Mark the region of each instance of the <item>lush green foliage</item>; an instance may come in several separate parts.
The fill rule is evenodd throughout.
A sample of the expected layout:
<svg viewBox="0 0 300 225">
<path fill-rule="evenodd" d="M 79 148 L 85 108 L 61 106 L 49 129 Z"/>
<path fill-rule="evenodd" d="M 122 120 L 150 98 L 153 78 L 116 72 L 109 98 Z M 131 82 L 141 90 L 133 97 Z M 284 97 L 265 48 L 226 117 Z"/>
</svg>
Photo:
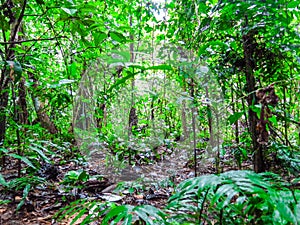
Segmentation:
<svg viewBox="0 0 300 225">
<path fill-rule="evenodd" d="M 217 175 L 208 175 L 190 179 L 185 181 L 178 186 L 175 194 L 170 198 L 168 208 L 177 214 L 174 219 L 177 221 L 193 221 L 196 225 L 213 220 L 218 221 L 218 223 L 233 224 L 250 224 L 254 223 L 263 224 L 295 224 L 299 223 L 299 204 L 297 199 L 299 199 L 299 190 L 293 190 L 292 186 L 282 181 L 279 176 L 270 173 L 258 174 L 248 171 L 232 171 Z"/>
<path fill-rule="evenodd" d="M 181 224 L 215 222 L 225 224 L 299 224 L 299 194 L 295 184 L 287 184 L 274 174 L 269 173 L 257 174 L 247 171 L 223 172 L 227 154 L 235 168 L 245 168 L 244 163 L 251 160 L 255 172 L 271 171 L 292 176 L 298 175 L 300 168 L 300 130 L 299 43 L 300 1 L 274 0 L 257 1 L 179 0 L 166 1 L 160 4 L 147 0 L 131 1 L 120 0 L 93 1 L 71 0 L 56 1 L 44 0 L 3 0 L 0 4 L 0 158 L 0 183 L 5 191 L 23 192 L 18 209 L 22 206 L 31 189 L 46 181 L 39 177 L 39 170 L 46 164 L 63 164 L 70 160 L 78 164 L 86 159 L 81 154 L 90 154 L 92 145 L 96 143 L 110 155 L 102 165 L 150 164 L 160 160 L 176 148 L 188 153 L 196 174 L 200 158 L 202 163 L 213 162 L 216 174 L 198 177 L 185 181 L 178 186 L 166 209 L 160 210 L 150 206 L 132 206 L 80 201 L 66 209 L 63 215 L 76 214 L 75 220 L 80 218 L 92 208 L 93 212 L 83 221 L 83 225 L 103 217 L 105 223 L 121 221 L 128 224 L 137 220 L 152 224 Z M 80 187 L 90 176 L 83 170 L 73 170 L 64 176 L 62 184 Z M 16 176 L 8 180 L 4 174 L 11 164 L 15 170 Z M 163 145 L 164 152 L 158 150 Z"/>
<path fill-rule="evenodd" d="M 133 224 L 138 224 L 137 221 L 142 221 L 147 224 L 254 224 L 298 224 L 300 216 L 299 190 L 293 188 L 297 185 L 296 181 L 290 184 L 283 181 L 278 175 L 271 173 L 258 174 L 251 171 L 231 171 L 218 175 L 207 175 L 189 179 L 179 184 L 176 189 L 174 194 L 169 198 L 168 203 L 165 209 L 160 210 L 148 205 L 138 206 L 108 204 L 105 206 L 95 201 L 80 200 L 64 208 L 61 219 L 67 215 L 72 215 L 76 212 L 79 215 L 72 221 L 74 222 L 81 217 L 89 218 L 91 220 L 85 220 L 82 225 L 101 218 L 103 224 Z M 92 212 L 88 213 L 87 208 Z M 81 206 L 79 210 L 78 204 Z"/>
</svg>

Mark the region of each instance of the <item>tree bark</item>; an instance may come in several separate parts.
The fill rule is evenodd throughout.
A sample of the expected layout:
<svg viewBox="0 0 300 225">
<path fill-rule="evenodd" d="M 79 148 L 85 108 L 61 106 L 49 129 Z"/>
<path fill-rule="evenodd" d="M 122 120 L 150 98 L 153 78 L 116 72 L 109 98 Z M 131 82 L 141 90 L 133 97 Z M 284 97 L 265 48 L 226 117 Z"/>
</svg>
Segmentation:
<svg viewBox="0 0 300 225">
<path fill-rule="evenodd" d="M 236 106 L 237 102 L 235 102 L 234 94 L 234 90 L 233 83 L 231 85 L 231 96 L 232 110 L 234 115 L 236 112 Z M 238 146 L 239 142 L 239 125 L 238 120 L 234 123 L 235 127 L 234 133 L 235 137 L 235 141 Z"/>
<path fill-rule="evenodd" d="M 182 104 L 181 114 L 182 128 L 183 132 L 182 136 L 181 141 L 185 141 L 189 136 L 187 125 L 186 110 L 186 101 L 187 100 L 183 99 Z M 182 81 L 183 85 L 183 90 L 184 92 L 188 91 L 186 89 L 186 82 L 184 77 Z"/>
<path fill-rule="evenodd" d="M 18 36 L 18 32 L 21 25 L 22 20 L 23 20 L 25 9 L 27 4 L 27 0 L 24 0 L 23 5 L 22 7 L 18 18 L 16 18 L 13 12 L 15 6 L 14 6 L 13 2 L 10 2 L 10 3 L 6 5 L 6 9 L 8 13 L 9 11 L 9 16 L 6 16 L 11 26 L 9 44 L 10 42 L 9 46 L 5 45 L 5 60 L 8 61 L 13 61 L 15 57 L 15 53 L 14 51 L 15 43 L 13 43 L 17 40 Z M 7 70 L 6 66 L 2 69 L 1 73 L 0 82 L 0 147 L 3 143 L 5 138 L 6 128 L 6 108 L 8 104 L 9 92 L 9 84 L 12 78 L 8 75 L 12 75 L 11 71 Z M 3 40 L 6 41 L 5 30 L 3 30 Z"/>
<path fill-rule="evenodd" d="M 257 102 L 255 95 L 256 88 L 255 83 L 256 83 L 253 70 L 255 69 L 254 55 L 255 45 L 255 41 L 253 35 L 254 35 L 252 31 L 247 32 L 249 33 L 243 35 L 243 47 L 245 64 L 246 86 L 246 90 L 248 95 L 247 99 L 248 105 L 248 114 L 249 130 L 251 134 L 252 143 L 253 151 L 253 161 L 254 171 L 258 173 L 260 172 L 264 172 L 265 170 L 263 151 L 263 147 L 258 141 L 258 134 L 256 128 L 258 122 L 258 118 L 256 114 L 252 109 L 252 108 Z M 245 15 L 245 23 L 248 27 L 248 19 Z"/>
</svg>

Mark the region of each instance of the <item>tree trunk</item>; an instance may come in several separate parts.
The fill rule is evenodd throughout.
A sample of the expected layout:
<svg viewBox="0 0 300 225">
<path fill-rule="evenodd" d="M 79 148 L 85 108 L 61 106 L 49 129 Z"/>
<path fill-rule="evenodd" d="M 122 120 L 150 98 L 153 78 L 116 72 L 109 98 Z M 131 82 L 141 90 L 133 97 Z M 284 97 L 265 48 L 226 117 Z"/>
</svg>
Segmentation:
<svg viewBox="0 0 300 225">
<path fill-rule="evenodd" d="M 4 141 L 5 137 L 6 129 L 6 108 L 8 104 L 8 85 L 2 84 L 1 83 L 0 90 L 0 145 L 2 145 Z M 4 73 L 2 69 L 2 74 L 5 74 L 5 71 Z"/>
<path fill-rule="evenodd" d="M 18 106 L 18 110 L 17 110 L 19 115 L 18 116 L 19 123 L 24 124 L 28 124 L 28 118 L 29 114 L 27 108 L 26 94 L 25 79 L 23 76 L 20 80 L 18 87 L 18 91 L 19 97 L 17 104 Z"/>
<path fill-rule="evenodd" d="M 33 93 L 32 92 L 32 97 L 34 104 L 35 109 L 37 114 L 38 120 L 43 128 L 47 129 L 51 134 L 55 134 L 59 132 L 58 131 L 55 125 L 51 120 L 47 113 L 45 111 L 43 102 L 40 102 L 39 98 Z M 34 84 L 33 85 L 34 89 L 37 89 L 38 87 L 38 81 L 34 75 L 35 74 L 29 73 L 29 78 L 32 79 Z"/>
<path fill-rule="evenodd" d="M 255 68 L 255 63 L 253 60 L 255 46 L 253 34 L 250 30 L 247 34 L 243 35 L 243 46 L 245 66 L 245 72 L 247 85 L 246 88 L 248 96 L 247 98 L 248 106 L 248 112 L 249 130 L 251 134 L 252 143 L 253 151 L 253 161 L 254 171 L 258 173 L 265 171 L 264 159 L 263 154 L 263 147 L 258 141 L 258 134 L 256 128 L 258 122 L 258 118 L 256 114 L 252 109 L 252 108 L 257 102 L 255 95 L 256 88 L 255 83 L 255 79 L 253 71 Z M 248 19 L 245 15 L 245 19 L 246 27 L 248 24 Z"/>
<path fill-rule="evenodd" d="M 206 108 L 207 113 L 207 117 L 209 130 L 209 141 L 212 148 L 214 147 L 214 138 L 213 127 L 212 114 L 212 110 L 210 104 L 207 104 L 207 110 Z M 206 98 L 209 100 L 210 98 L 208 88 L 206 85 L 205 90 L 206 94 Z"/>
<path fill-rule="evenodd" d="M 231 85 L 231 99 L 233 114 L 237 113 L 236 112 L 236 106 L 237 102 L 235 102 L 234 93 L 233 82 Z M 235 139 L 237 146 L 239 143 L 239 127 L 238 120 L 234 123 L 235 125 Z"/>
<path fill-rule="evenodd" d="M 183 98 L 182 103 L 181 115 L 182 127 L 183 133 L 182 138 L 179 139 L 182 141 L 186 140 L 189 136 L 187 125 L 186 110 L 186 100 L 184 99 Z M 184 78 L 183 79 L 183 90 L 184 92 L 188 91 L 186 89 L 186 82 Z"/>
<path fill-rule="evenodd" d="M 135 79 L 133 76 L 131 84 L 131 102 L 129 115 L 128 128 L 128 140 L 130 143 L 133 129 L 136 129 L 138 124 L 138 117 L 136 112 L 135 103 L 135 95 L 134 91 L 135 87 Z M 130 45 L 129 49 L 130 51 L 130 62 L 134 62 L 134 43 L 133 45 L 134 36 L 131 32 L 130 34 L 130 39 L 132 42 Z M 132 163 L 132 150 L 129 146 L 129 165 L 133 164 Z M 130 16 L 129 20 L 129 24 L 132 29 L 132 16 Z"/>
<path fill-rule="evenodd" d="M 15 46 L 16 45 L 12 43 L 18 38 L 18 34 L 24 14 L 27 3 L 27 0 L 24 0 L 20 13 L 18 18 L 15 17 L 15 13 L 11 13 L 15 10 L 13 2 L 8 3 L 6 7 L 7 12 L 10 12 L 6 19 L 8 19 L 11 26 L 9 42 L 11 42 L 11 44 L 7 45 L 9 46 L 5 45 L 5 59 L 8 61 L 13 61 L 15 58 L 15 54 L 14 50 Z M 6 108 L 8 104 L 9 92 L 9 84 L 10 82 L 12 77 L 8 75 L 12 75 L 11 71 L 8 71 L 6 67 L 4 67 L 1 72 L 0 83 L 0 147 L 3 143 L 5 138 L 6 128 Z M 5 43 L 7 40 L 5 35 L 6 31 L 4 29 L 3 32 L 3 39 Z"/>
<path fill-rule="evenodd" d="M 197 148 L 196 131 L 196 109 L 195 104 L 196 106 L 195 91 L 195 84 L 193 79 L 192 78 L 189 85 L 190 95 L 192 99 L 193 99 L 191 112 L 192 114 L 192 122 L 193 140 L 193 144 L 194 162 L 194 168 L 195 178 L 197 175 L 198 164 L 197 159 L 197 151 L 196 146 Z"/>
</svg>

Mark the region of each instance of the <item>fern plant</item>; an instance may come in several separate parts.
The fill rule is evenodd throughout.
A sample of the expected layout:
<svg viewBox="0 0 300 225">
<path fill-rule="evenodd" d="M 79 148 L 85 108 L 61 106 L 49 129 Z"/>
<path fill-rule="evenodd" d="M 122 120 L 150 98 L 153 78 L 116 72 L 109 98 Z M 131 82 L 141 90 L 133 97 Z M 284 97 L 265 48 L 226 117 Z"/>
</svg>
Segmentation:
<svg viewBox="0 0 300 225">
<path fill-rule="evenodd" d="M 166 219 L 165 221 L 166 215 L 164 212 L 159 209 L 155 208 L 154 206 L 148 205 L 135 206 L 127 205 L 120 205 L 122 206 L 118 206 L 111 208 L 111 209 L 105 217 L 103 221 L 102 220 L 102 224 L 119 224 L 121 221 L 123 225 L 139 224 L 154 225 L 156 225 L 167 224 Z"/>
<path fill-rule="evenodd" d="M 257 174 L 250 171 L 232 171 L 217 175 L 208 175 L 194 178 L 184 181 L 178 186 L 175 194 L 170 198 L 167 208 L 171 215 L 170 221 L 179 221 L 183 223 L 191 222 L 195 224 L 296 224 L 300 223 L 300 213 L 298 200 L 300 196 L 299 191 L 294 191 L 289 188 L 287 183 L 283 182 L 278 175 L 269 173 Z"/>
<path fill-rule="evenodd" d="M 59 222 L 66 218 L 70 218 L 70 225 L 74 224 L 78 224 L 82 225 L 89 224 L 95 221 L 101 221 L 101 224 L 124 224 L 122 225 L 139 224 L 156 225 L 166 224 L 165 218 L 166 214 L 161 210 L 149 205 L 134 206 L 128 205 L 117 205 L 113 203 L 103 203 L 97 200 L 89 201 L 85 199 L 81 199 L 74 202 L 66 206 L 62 209 L 55 216 Z M 82 221 L 79 224 L 78 221 Z"/>
<path fill-rule="evenodd" d="M 94 200 L 90 201 L 87 199 L 79 199 L 67 205 L 58 211 L 54 216 L 57 221 L 60 222 L 65 219 L 67 219 L 70 221 L 70 225 L 74 224 L 78 224 L 82 225 L 89 224 L 95 221 L 98 221 L 106 212 L 109 208 L 109 203 L 103 203 L 97 200 Z"/>
<path fill-rule="evenodd" d="M 186 180 L 179 184 L 176 189 L 174 195 L 169 198 L 167 207 L 162 210 L 149 205 L 134 206 L 128 205 L 117 205 L 114 203 L 101 203 L 97 200 L 91 201 L 85 200 L 81 200 L 69 205 L 62 209 L 60 219 L 73 215 L 72 224 L 81 218 L 81 225 L 88 224 L 96 220 L 101 222 L 101 224 L 122 224 L 177 225 L 208 224 L 224 224 L 228 225 L 241 224 L 281 224 L 300 224 L 300 191 L 296 189 L 296 185 L 292 185 L 283 181 L 278 175 L 271 173 L 266 173 L 258 174 L 251 171 L 231 171 L 216 175 L 207 175 Z"/>
</svg>

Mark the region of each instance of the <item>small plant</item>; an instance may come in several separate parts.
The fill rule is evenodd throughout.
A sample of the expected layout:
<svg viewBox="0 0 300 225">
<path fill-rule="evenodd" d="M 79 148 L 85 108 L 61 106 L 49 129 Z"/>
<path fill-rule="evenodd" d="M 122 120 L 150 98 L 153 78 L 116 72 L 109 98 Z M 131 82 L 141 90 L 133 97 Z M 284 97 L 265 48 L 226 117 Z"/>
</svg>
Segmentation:
<svg viewBox="0 0 300 225">
<path fill-rule="evenodd" d="M 238 169 L 241 169 L 242 167 L 242 163 L 246 160 L 248 159 L 247 150 L 244 148 L 240 146 L 236 146 L 231 149 L 233 150 L 231 150 L 238 167 Z"/>
<path fill-rule="evenodd" d="M 18 211 L 24 204 L 29 193 L 32 187 L 33 187 L 44 182 L 45 182 L 45 180 L 39 177 L 34 176 L 30 176 L 26 177 L 16 178 L 10 181 L 6 181 L 2 175 L 1 173 L 0 176 L 0 186 L 1 184 L 4 188 L 4 191 L 18 191 L 22 190 L 23 191 L 23 195 L 21 200 L 17 206 L 16 210 Z M 1 204 L 5 204 L 9 202 L 10 201 L 4 200 L 3 201 L 2 199 Z"/>
<path fill-rule="evenodd" d="M 287 146 L 282 144 L 277 143 L 273 142 L 271 146 L 271 150 L 275 153 L 275 159 L 274 159 L 278 165 L 276 166 L 281 166 L 285 168 L 287 168 L 287 170 L 293 174 L 297 175 L 299 173 L 300 169 L 300 156 L 298 148 L 296 151 L 290 147 Z"/>
<path fill-rule="evenodd" d="M 86 182 L 89 178 L 89 174 L 85 171 L 81 169 L 76 171 L 73 170 L 66 173 L 62 182 L 62 184 L 75 185 L 81 184 L 82 182 Z"/>
</svg>

